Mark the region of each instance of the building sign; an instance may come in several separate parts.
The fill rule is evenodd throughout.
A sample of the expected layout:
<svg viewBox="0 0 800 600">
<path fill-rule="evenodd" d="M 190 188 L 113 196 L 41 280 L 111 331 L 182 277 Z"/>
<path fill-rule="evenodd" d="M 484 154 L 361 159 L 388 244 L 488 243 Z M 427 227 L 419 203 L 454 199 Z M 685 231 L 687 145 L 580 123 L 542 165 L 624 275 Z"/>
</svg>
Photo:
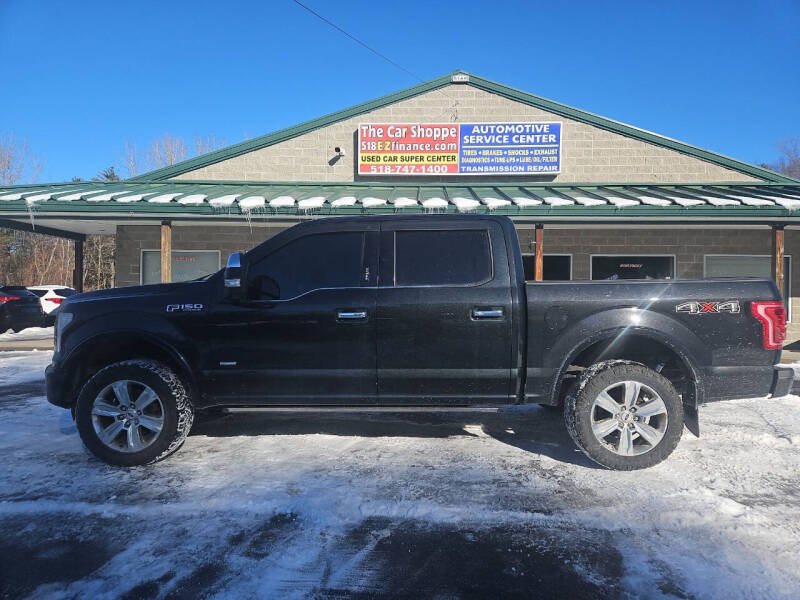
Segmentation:
<svg viewBox="0 0 800 600">
<path fill-rule="evenodd" d="M 561 122 L 537 122 L 533 123 L 395 124 L 360 124 L 358 130 L 358 174 L 363 175 L 511 175 L 550 174 L 560 173 Z"/>
</svg>

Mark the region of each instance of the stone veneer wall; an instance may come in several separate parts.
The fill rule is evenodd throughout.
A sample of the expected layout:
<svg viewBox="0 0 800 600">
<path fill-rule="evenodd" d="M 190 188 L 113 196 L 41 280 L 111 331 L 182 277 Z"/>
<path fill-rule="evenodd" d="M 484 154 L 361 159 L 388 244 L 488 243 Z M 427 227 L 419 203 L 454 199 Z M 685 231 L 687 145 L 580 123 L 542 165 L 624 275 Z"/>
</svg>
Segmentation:
<svg viewBox="0 0 800 600">
<path fill-rule="evenodd" d="M 253 226 L 187 226 L 173 225 L 173 233 L 172 242 L 174 250 L 221 250 L 221 263 L 223 267 L 229 254 L 236 251 L 246 251 L 286 228 L 284 225 L 267 225 L 253 221 Z M 134 225 L 117 226 L 115 286 L 140 285 L 140 258 L 142 250 L 154 250 L 160 248 L 160 226 Z"/>
<path fill-rule="evenodd" d="M 351 181 L 366 178 L 355 175 L 355 145 L 357 126 L 362 123 L 399 122 L 426 122 L 430 123 L 475 122 L 562 121 L 562 172 L 556 176 L 524 177 L 524 181 L 589 182 L 637 182 L 750 181 L 754 178 L 703 160 L 563 117 L 466 85 L 450 85 L 445 88 L 435 90 L 282 142 L 179 175 L 175 179 L 200 180 L 312 181 Z M 461 176 L 449 181 L 487 181 L 493 178 Z M 344 158 L 334 161 L 336 146 L 346 148 Z M 419 182 L 436 182 L 437 178 L 419 177 Z M 509 182 L 514 177 L 502 177 Z"/>
</svg>

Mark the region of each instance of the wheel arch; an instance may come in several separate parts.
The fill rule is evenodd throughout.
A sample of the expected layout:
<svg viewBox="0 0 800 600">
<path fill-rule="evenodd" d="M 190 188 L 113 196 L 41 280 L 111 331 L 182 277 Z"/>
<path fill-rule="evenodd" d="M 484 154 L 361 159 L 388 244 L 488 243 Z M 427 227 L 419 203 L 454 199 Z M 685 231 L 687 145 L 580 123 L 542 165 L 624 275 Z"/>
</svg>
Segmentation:
<svg viewBox="0 0 800 600">
<path fill-rule="evenodd" d="M 88 379 L 103 368 L 114 363 L 134 359 L 145 359 L 157 361 L 172 369 L 187 387 L 191 397 L 195 397 L 197 382 L 187 359 L 180 351 L 156 336 L 146 332 L 116 331 L 118 332 L 107 332 L 87 338 L 71 351 L 65 362 L 65 368 L 73 374 L 70 387 L 70 394 L 73 406 L 81 388 Z"/>
<path fill-rule="evenodd" d="M 597 362 L 615 359 L 630 360 L 641 363 L 661 373 L 676 387 L 681 395 L 686 415 L 686 424 L 692 433 L 699 436 L 699 426 L 697 422 L 697 407 L 703 402 L 704 393 L 696 362 L 687 348 L 669 336 L 658 330 L 646 327 L 617 327 L 596 333 L 577 344 L 568 352 L 558 368 L 551 387 L 550 396 L 551 403 L 556 405 L 561 403 L 573 370 L 587 367 Z"/>
</svg>

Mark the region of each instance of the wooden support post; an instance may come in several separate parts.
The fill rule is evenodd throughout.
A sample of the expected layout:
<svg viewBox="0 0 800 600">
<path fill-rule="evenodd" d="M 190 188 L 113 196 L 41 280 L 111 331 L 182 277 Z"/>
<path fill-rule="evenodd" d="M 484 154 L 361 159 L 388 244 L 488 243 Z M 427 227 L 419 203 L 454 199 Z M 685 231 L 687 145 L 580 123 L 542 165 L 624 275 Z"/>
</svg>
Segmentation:
<svg viewBox="0 0 800 600">
<path fill-rule="evenodd" d="M 784 227 L 780 225 L 772 227 L 772 274 L 779 292 L 783 298 L 784 291 L 784 280 L 785 276 L 784 269 Z M 789 301 L 785 297 L 783 301 Z"/>
<path fill-rule="evenodd" d="M 170 283 L 172 280 L 171 266 L 172 242 L 172 228 L 171 221 L 165 220 L 161 222 L 161 283 Z"/>
<path fill-rule="evenodd" d="M 535 224 L 535 281 L 543 281 L 543 224 Z"/>
<path fill-rule="evenodd" d="M 83 293 L 84 253 L 84 241 L 75 239 L 73 242 L 74 250 L 74 263 L 72 287 L 78 293 Z"/>
</svg>

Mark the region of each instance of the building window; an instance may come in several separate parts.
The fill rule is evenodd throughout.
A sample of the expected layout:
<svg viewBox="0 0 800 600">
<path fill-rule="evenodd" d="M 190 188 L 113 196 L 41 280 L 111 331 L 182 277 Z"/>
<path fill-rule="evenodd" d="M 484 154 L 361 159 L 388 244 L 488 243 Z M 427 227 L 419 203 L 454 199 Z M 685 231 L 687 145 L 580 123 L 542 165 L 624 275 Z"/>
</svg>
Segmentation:
<svg viewBox="0 0 800 600">
<path fill-rule="evenodd" d="M 704 277 L 753 277 L 772 278 L 772 257 L 768 255 L 704 255 Z M 787 321 L 791 321 L 791 256 L 784 254 L 784 288 L 782 292 L 787 311 Z"/>
<path fill-rule="evenodd" d="M 220 250 L 212 250 L 189 251 L 184 250 L 172 250 L 172 281 L 177 282 L 195 279 L 220 270 Z M 152 284 L 161 282 L 161 250 L 142 250 L 140 266 L 140 284 Z"/>
<path fill-rule="evenodd" d="M 659 256 L 653 255 L 592 255 L 590 269 L 590 278 L 594 280 L 639 279 L 675 279 L 675 257 L 668 255 Z"/>
<path fill-rule="evenodd" d="M 544 254 L 543 259 L 543 280 L 558 280 L 567 281 L 572 279 L 572 255 L 568 254 Z M 522 255 L 525 278 L 526 281 L 535 281 L 535 255 L 531 254 Z"/>
</svg>

